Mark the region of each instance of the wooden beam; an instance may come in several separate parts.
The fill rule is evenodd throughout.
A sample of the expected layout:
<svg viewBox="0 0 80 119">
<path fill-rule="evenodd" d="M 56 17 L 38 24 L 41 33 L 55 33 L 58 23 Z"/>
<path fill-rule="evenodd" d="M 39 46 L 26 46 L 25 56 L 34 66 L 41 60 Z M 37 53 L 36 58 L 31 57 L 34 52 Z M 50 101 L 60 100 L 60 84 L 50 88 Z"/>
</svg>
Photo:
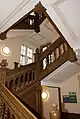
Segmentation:
<svg viewBox="0 0 80 119">
<path fill-rule="evenodd" d="M 46 16 L 45 17 L 44 12 L 46 9 L 42 6 L 40 2 L 34 7 L 36 8 L 33 9 L 28 13 L 20 19 L 10 27 L 6 30 L 0 34 L 0 39 L 3 40 L 6 38 L 6 35 L 9 30 L 14 29 L 22 29 L 35 30 L 36 33 L 40 32 L 40 24 L 45 20 Z M 34 15 L 31 15 L 32 12 L 34 12 Z"/>
</svg>

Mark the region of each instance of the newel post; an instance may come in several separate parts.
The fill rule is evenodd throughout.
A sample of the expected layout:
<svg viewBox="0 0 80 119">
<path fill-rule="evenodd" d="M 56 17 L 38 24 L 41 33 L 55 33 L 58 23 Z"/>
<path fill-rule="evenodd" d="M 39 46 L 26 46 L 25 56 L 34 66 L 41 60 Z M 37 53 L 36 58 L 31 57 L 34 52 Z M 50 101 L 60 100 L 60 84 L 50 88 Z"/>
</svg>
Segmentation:
<svg viewBox="0 0 80 119">
<path fill-rule="evenodd" d="M 8 68 L 6 68 L 8 65 L 8 63 L 6 59 L 3 59 L 0 63 L 0 85 L 3 84 L 5 85 L 6 74 L 8 70 Z"/>
<path fill-rule="evenodd" d="M 41 94 L 41 88 L 40 75 L 40 56 L 39 49 L 37 47 L 35 55 L 36 69 L 36 76 L 37 86 L 36 99 L 36 109 L 42 116 L 42 107 Z"/>
<path fill-rule="evenodd" d="M 38 47 L 36 50 L 35 56 L 36 68 L 36 80 L 40 80 L 40 55 Z"/>
<path fill-rule="evenodd" d="M 74 52 L 73 48 L 69 48 L 68 53 L 68 60 L 71 62 L 73 62 L 77 61 L 76 53 Z"/>
<path fill-rule="evenodd" d="M 19 63 L 18 62 L 14 62 L 14 69 L 17 68 L 18 68 Z"/>
</svg>

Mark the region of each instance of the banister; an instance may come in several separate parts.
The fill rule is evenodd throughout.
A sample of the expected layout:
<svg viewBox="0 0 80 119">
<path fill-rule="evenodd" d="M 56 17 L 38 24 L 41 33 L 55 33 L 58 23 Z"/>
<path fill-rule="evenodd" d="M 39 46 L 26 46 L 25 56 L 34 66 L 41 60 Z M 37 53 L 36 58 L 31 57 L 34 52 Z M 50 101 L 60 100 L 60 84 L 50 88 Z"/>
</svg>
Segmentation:
<svg viewBox="0 0 80 119">
<path fill-rule="evenodd" d="M 8 71 L 7 72 L 7 76 L 13 75 L 24 70 L 29 71 L 31 69 L 36 68 L 36 63 L 34 61 L 33 63 L 23 66 L 15 68 L 16 69 L 11 69 Z"/>
<path fill-rule="evenodd" d="M 0 71 L 0 83 L 5 85 L 8 89 L 18 96 L 22 96 L 22 95 L 26 94 L 28 95 L 32 90 L 36 92 L 37 92 L 37 97 L 36 97 L 35 101 L 38 106 L 35 107 L 35 111 L 36 110 L 36 108 L 39 113 L 40 111 L 41 106 L 40 108 L 41 103 L 40 100 L 41 92 L 41 88 L 38 93 L 37 91 L 33 89 L 35 88 L 36 90 L 38 86 L 39 88 L 40 81 L 48 75 L 59 67 L 64 63 L 69 60 L 70 61 L 76 61 L 76 57 L 75 53 L 71 47 L 69 45 L 64 39 L 61 38 L 63 37 L 59 37 L 54 43 L 50 44 L 50 45 L 44 52 L 40 53 L 38 48 L 37 50 L 36 48 L 35 58 L 35 62 L 32 63 L 25 66 L 18 67 L 14 69 L 1 68 Z M 43 67 L 43 63 L 45 59 L 46 61 L 46 65 L 47 66 Z M 34 93 L 35 95 L 36 95 L 36 93 Z M 32 100 L 32 97 L 31 98 Z M 37 98 L 37 101 L 36 100 Z"/>
<path fill-rule="evenodd" d="M 2 117 L 4 112 L 4 117 L 2 118 L 5 118 L 5 115 L 7 119 L 9 115 L 8 114 L 9 112 L 11 118 L 13 114 L 14 118 L 15 119 L 39 119 L 36 117 L 23 105 L 11 92 L 2 84 L 1 86 L 0 84 L 0 101 L 2 101 L 0 104 L 2 103 L 6 106 L 5 107 L 4 109 L 0 108 L 1 110 L 0 111 L 2 111 L 2 115 L 0 112 L 0 117 L 1 119 L 1 115 Z M 5 108 L 6 110 L 3 112 L 3 111 Z"/>
<path fill-rule="evenodd" d="M 40 58 L 40 62 L 42 60 L 48 55 L 52 52 L 58 47 L 61 46 L 59 45 L 63 43 L 63 42 L 67 43 L 68 42 L 64 41 L 60 36 L 56 41 L 51 44 L 49 48 L 48 46 L 48 50 L 47 48 L 42 54 L 41 52 Z"/>
<path fill-rule="evenodd" d="M 50 45 L 44 52 L 40 53 L 38 48 L 37 50 L 36 48 L 35 60 L 36 61 L 32 63 L 21 67 L 18 67 L 14 69 L 8 70 L 6 73 L 6 78 L 5 85 L 6 85 L 8 89 L 12 90 L 13 92 L 17 91 L 15 92 L 21 92 L 19 91 L 26 89 L 24 88 L 28 88 L 32 85 L 37 81 L 39 81 L 57 68 L 68 60 L 75 61 L 76 59 L 74 51 L 72 49 L 66 41 L 61 37 L 59 37 L 54 43 L 50 44 Z M 46 67 L 43 67 L 44 58 L 46 61 Z M 71 54 L 73 53 L 73 58 Z M 49 68 L 49 72 L 48 70 Z"/>
</svg>

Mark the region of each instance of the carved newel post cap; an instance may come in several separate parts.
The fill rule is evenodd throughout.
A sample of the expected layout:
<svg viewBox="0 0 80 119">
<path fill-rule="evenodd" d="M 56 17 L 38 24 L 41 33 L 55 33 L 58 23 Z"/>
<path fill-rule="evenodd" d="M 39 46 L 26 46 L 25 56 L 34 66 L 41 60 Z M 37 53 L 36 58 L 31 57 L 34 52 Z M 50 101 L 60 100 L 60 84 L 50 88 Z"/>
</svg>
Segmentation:
<svg viewBox="0 0 80 119">
<path fill-rule="evenodd" d="M 39 53 L 39 49 L 37 47 L 36 52 L 37 53 Z"/>
<path fill-rule="evenodd" d="M 41 14 L 45 12 L 46 10 L 46 9 L 41 3 L 40 1 L 37 5 L 35 5 L 34 13 L 35 11 L 37 14 Z"/>
<path fill-rule="evenodd" d="M 1 69 L 2 68 L 6 68 L 8 65 L 8 63 L 6 59 L 3 59 L 1 63 L 0 64 Z"/>
</svg>

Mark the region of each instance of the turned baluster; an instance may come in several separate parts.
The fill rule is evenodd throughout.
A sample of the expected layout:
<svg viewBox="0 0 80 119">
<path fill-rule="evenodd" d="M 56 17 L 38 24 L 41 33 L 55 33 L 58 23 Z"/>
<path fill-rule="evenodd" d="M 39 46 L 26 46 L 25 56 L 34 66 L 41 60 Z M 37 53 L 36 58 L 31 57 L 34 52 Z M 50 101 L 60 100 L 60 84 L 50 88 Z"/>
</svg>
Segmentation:
<svg viewBox="0 0 80 119">
<path fill-rule="evenodd" d="M 57 47 L 55 51 L 56 55 L 56 59 L 59 58 L 59 48 Z"/>
<path fill-rule="evenodd" d="M 9 90 L 11 90 L 12 92 L 13 86 L 13 80 L 10 80 L 9 85 Z"/>
<path fill-rule="evenodd" d="M 16 91 L 20 90 L 20 77 L 16 77 L 18 78 L 17 88 L 16 86 Z"/>
<path fill-rule="evenodd" d="M 46 56 L 46 68 L 49 64 L 49 56 L 50 55 Z"/>
<path fill-rule="evenodd" d="M 16 79 L 14 77 L 12 87 L 11 89 L 13 93 L 14 92 L 16 91 L 16 87 L 15 82 Z"/>
<path fill-rule="evenodd" d="M 25 76 L 25 87 L 28 83 L 28 73 L 26 73 Z"/>
<path fill-rule="evenodd" d="M 60 46 L 58 47 L 59 51 L 59 58 L 61 55 L 61 50 Z"/>
<path fill-rule="evenodd" d="M 5 110 L 4 119 L 9 119 L 9 109 L 6 105 Z"/>
<path fill-rule="evenodd" d="M 23 79 L 21 83 L 21 88 L 22 90 L 25 86 L 25 74 L 21 75 L 24 77 L 22 77 Z"/>
<path fill-rule="evenodd" d="M 20 89 L 24 88 L 23 87 L 23 74 L 20 78 Z"/>
<path fill-rule="evenodd" d="M 55 60 L 55 55 L 54 50 L 51 55 L 52 61 L 53 63 Z"/>
<path fill-rule="evenodd" d="M 34 69 L 32 72 L 32 80 L 34 81 L 36 77 L 35 74 L 36 76 L 35 71 Z"/>
<path fill-rule="evenodd" d="M 3 107 L 2 112 L 3 110 L 2 115 L 2 119 L 4 119 L 6 106 L 4 102 L 3 103 Z"/>
<path fill-rule="evenodd" d="M 29 80 L 31 84 L 32 81 L 32 71 L 30 71 L 29 76 Z"/>
<path fill-rule="evenodd" d="M 64 52 L 68 50 L 68 47 L 66 42 L 64 42 L 63 45 Z"/>
<path fill-rule="evenodd" d="M 64 47 L 62 43 L 60 46 L 60 48 L 61 56 L 64 52 Z"/>
<path fill-rule="evenodd" d="M 57 59 L 56 56 L 56 48 L 54 51 L 54 59 L 56 60 Z"/>
<path fill-rule="evenodd" d="M 0 98 L 0 119 L 3 119 L 4 113 L 5 108 L 4 110 L 4 104 L 2 100 Z"/>
<path fill-rule="evenodd" d="M 25 73 L 23 76 L 23 86 L 25 87 L 26 86 L 25 83 Z"/>
<path fill-rule="evenodd" d="M 28 82 L 27 85 L 31 84 L 30 83 L 30 72 L 28 72 L 27 79 L 28 79 L 27 82 Z"/>
<path fill-rule="evenodd" d="M 49 54 L 49 64 L 53 63 L 52 62 L 52 54 L 53 53 Z"/>
</svg>

